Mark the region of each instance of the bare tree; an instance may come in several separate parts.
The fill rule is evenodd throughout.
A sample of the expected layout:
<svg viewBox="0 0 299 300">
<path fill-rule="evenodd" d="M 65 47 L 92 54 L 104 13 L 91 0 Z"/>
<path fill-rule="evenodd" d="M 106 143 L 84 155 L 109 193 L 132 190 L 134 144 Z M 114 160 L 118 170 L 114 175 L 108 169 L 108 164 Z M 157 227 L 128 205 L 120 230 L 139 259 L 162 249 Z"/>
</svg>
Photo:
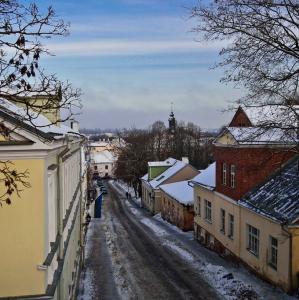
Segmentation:
<svg viewBox="0 0 299 300">
<path fill-rule="evenodd" d="M 41 41 L 56 36 L 64 36 L 68 34 L 68 29 L 69 25 L 62 20 L 58 19 L 52 7 L 49 7 L 46 11 L 42 12 L 35 3 L 27 4 L 23 1 L 13 0 L 2 0 L 0 3 L 0 105 L 4 104 L 3 98 L 7 99 L 24 108 L 24 113 L 21 117 L 22 121 L 26 121 L 35 128 L 45 126 L 35 122 L 36 118 L 43 112 L 50 112 L 65 111 L 54 120 L 49 120 L 49 124 L 57 124 L 71 118 L 74 113 L 76 113 L 76 108 L 81 108 L 80 99 L 81 92 L 77 89 L 74 89 L 70 83 L 60 81 L 55 74 L 48 74 L 45 69 L 41 66 L 41 58 L 45 55 L 50 55 L 49 51 L 42 45 Z M 0 184 L 6 186 L 6 193 L 0 197 L 0 201 L 11 204 L 10 195 L 13 193 L 19 194 L 22 188 L 30 186 L 27 181 L 28 175 L 27 171 L 23 172 L 15 169 L 11 162 L 4 161 L 0 161 Z M 9 131 L 4 133 L 9 136 Z"/>
<path fill-rule="evenodd" d="M 125 146 L 122 146 L 117 149 L 116 152 L 118 159 L 115 166 L 115 176 L 128 184 L 133 186 L 136 196 L 138 196 L 138 192 L 140 188 L 140 179 L 147 171 L 147 162 L 154 159 L 154 153 L 150 150 L 152 150 L 152 136 L 150 132 L 145 130 L 132 129 L 126 132 L 125 136 L 123 136 L 125 142 Z"/>
<path fill-rule="evenodd" d="M 193 31 L 200 33 L 203 40 L 208 41 L 221 40 L 225 45 L 219 54 L 222 59 L 216 66 L 226 68 L 222 81 L 226 83 L 232 83 L 247 90 L 247 94 L 238 101 L 247 106 L 256 106 L 262 108 L 261 113 L 267 116 L 269 105 L 273 108 L 271 112 L 272 117 L 269 122 L 263 122 L 267 126 L 298 130 L 298 96 L 297 92 L 299 72 L 299 42 L 298 38 L 299 26 L 299 5 L 297 0 L 275 0 L 271 1 L 257 0 L 215 0 L 210 2 L 201 0 L 191 11 L 191 16 L 197 20 L 197 25 Z M 277 106 L 284 108 L 277 110 Z"/>
<path fill-rule="evenodd" d="M 152 145 L 153 147 L 153 151 L 156 155 L 156 160 L 161 160 L 165 159 L 166 136 L 168 132 L 164 123 L 165 122 L 159 121 L 157 121 L 153 123 L 150 130 L 152 134 L 153 141 Z"/>
<path fill-rule="evenodd" d="M 68 34 L 68 24 L 56 17 L 55 12 L 51 6 L 44 13 L 40 12 L 38 6 L 34 3 L 27 5 L 27 6 L 16 0 L 5 0 L 0 2 L 0 97 L 12 100 L 16 103 L 22 105 L 26 111 L 25 120 L 29 120 L 32 126 L 40 126 L 34 123 L 38 113 L 39 114 L 45 111 L 51 111 L 66 110 L 66 114 L 51 123 L 57 123 L 68 120 L 72 116 L 75 107 L 80 107 L 80 90 L 74 89 L 70 83 L 60 81 L 55 74 L 48 74 L 42 66 L 40 62 L 43 55 L 50 55 L 49 51 L 42 45 L 41 40 L 50 38 L 54 36 L 64 36 Z M 42 96 L 49 96 L 44 98 L 43 101 L 36 101 Z"/>
<path fill-rule="evenodd" d="M 115 154 L 118 158 L 115 165 L 114 173 L 117 178 L 122 180 L 134 188 L 136 195 L 140 193 L 141 183 L 140 179 L 147 171 L 148 161 L 161 161 L 171 157 L 180 159 L 186 155 L 189 159 L 191 164 L 197 168 L 205 168 L 211 162 L 212 156 L 212 146 L 210 140 L 203 135 L 199 127 L 192 123 L 185 124 L 183 121 L 179 123 L 174 134 L 167 130 L 163 122 L 159 121 L 153 123 L 149 130 L 144 130 L 132 129 L 119 134 L 125 141 L 125 145 L 115 149 Z"/>
</svg>

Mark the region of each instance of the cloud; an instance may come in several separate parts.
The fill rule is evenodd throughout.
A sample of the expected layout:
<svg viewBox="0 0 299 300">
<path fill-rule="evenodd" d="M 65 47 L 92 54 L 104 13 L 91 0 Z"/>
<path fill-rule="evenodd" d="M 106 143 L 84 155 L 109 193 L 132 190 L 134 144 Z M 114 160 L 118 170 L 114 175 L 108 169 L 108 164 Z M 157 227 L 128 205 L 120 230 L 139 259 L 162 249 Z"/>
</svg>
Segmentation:
<svg viewBox="0 0 299 300">
<path fill-rule="evenodd" d="M 164 35 L 171 36 L 186 35 L 188 33 L 195 23 L 190 20 L 183 17 L 164 15 L 146 15 L 134 16 L 134 18 L 126 16 L 104 15 L 99 15 L 88 19 L 84 18 L 77 18 L 72 22 L 70 30 L 72 35 L 77 34 L 93 35 L 96 34 L 113 34 L 126 35 L 135 33 L 141 36 L 149 35 L 150 36 Z"/>
<path fill-rule="evenodd" d="M 56 43 L 48 44 L 47 47 L 50 51 L 56 55 L 63 56 L 85 56 L 130 55 L 162 54 L 163 53 L 177 53 L 219 50 L 223 44 L 218 42 L 212 43 L 198 43 L 194 41 L 186 40 L 112 40 L 108 39 L 104 40 L 85 40 L 67 43 Z"/>
</svg>

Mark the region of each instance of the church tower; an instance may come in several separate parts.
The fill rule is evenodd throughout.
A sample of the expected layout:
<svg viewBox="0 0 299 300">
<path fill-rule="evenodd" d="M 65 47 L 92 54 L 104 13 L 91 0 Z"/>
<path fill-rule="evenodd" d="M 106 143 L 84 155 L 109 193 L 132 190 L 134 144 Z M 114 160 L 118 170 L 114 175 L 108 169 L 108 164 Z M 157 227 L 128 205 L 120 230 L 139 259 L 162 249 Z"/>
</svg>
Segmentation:
<svg viewBox="0 0 299 300">
<path fill-rule="evenodd" d="M 169 132 L 174 135 L 175 134 L 176 126 L 176 121 L 173 111 L 173 103 L 171 106 L 171 112 L 168 120 L 169 124 Z"/>
</svg>

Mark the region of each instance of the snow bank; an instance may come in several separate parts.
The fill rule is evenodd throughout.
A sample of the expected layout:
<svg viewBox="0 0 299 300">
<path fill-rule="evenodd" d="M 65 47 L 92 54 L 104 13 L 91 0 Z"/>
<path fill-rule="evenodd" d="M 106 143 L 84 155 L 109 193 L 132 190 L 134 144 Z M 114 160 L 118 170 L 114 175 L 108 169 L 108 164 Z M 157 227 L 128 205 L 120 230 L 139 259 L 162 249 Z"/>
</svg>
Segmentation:
<svg viewBox="0 0 299 300">
<path fill-rule="evenodd" d="M 161 237 L 166 235 L 168 233 L 158 225 L 157 225 L 149 219 L 148 218 L 144 218 L 140 220 L 140 222 L 150 228 L 156 235 Z"/>
</svg>

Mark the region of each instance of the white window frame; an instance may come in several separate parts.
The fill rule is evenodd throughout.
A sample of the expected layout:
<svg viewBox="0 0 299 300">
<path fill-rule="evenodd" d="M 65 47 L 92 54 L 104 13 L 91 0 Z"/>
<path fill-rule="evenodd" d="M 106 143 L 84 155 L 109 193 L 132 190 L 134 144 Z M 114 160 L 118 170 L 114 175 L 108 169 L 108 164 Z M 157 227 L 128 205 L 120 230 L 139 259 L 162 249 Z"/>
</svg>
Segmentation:
<svg viewBox="0 0 299 300">
<path fill-rule="evenodd" d="M 210 223 L 212 223 L 212 203 L 209 201 L 205 199 L 204 198 L 205 208 L 205 220 Z"/>
<path fill-rule="evenodd" d="M 247 250 L 254 255 L 258 257 L 259 255 L 259 244 L 260 230 L 255 227 L 251 225 L 247 224 Z"/>
<path fill-rule="evenodd" d="M 227 184 L 227 165 L 224 161 L 224 163 L 222 163 L 222 184 L 225 185 Z"/>
<path fill-rule="evenodd" d="M 220 211 L 220 233 L 221 231 L 224 235 L 225 233 L 225 227 L 226 219 L 225 221 L 226 217 L 226 213 L 225 210 L 221 208 Z"/>
<path fill-rule="evenodd" d="M 235 165 L 231 165 L 230 168 L 230 184 L 231 188 L 235 188 L 236 186 L 236 167 Z"/>
<path fill-rule="evenodd" d="M 235 238 L 234 237 L 234 215 L 230 214 L 229 215 L 228 220 L 229 224 L 228 229 L 228 237 L 231 239 Z"/>
<path fill-rule="evenodd" d="M 278 240 L 272 236 L 269 236 L 269 258 L 268 262 L 271 267 L 276 270 L 277 270 L 278 251 Z M 272 242 L 277 241 L 274 243 Z"/>
</svg>

